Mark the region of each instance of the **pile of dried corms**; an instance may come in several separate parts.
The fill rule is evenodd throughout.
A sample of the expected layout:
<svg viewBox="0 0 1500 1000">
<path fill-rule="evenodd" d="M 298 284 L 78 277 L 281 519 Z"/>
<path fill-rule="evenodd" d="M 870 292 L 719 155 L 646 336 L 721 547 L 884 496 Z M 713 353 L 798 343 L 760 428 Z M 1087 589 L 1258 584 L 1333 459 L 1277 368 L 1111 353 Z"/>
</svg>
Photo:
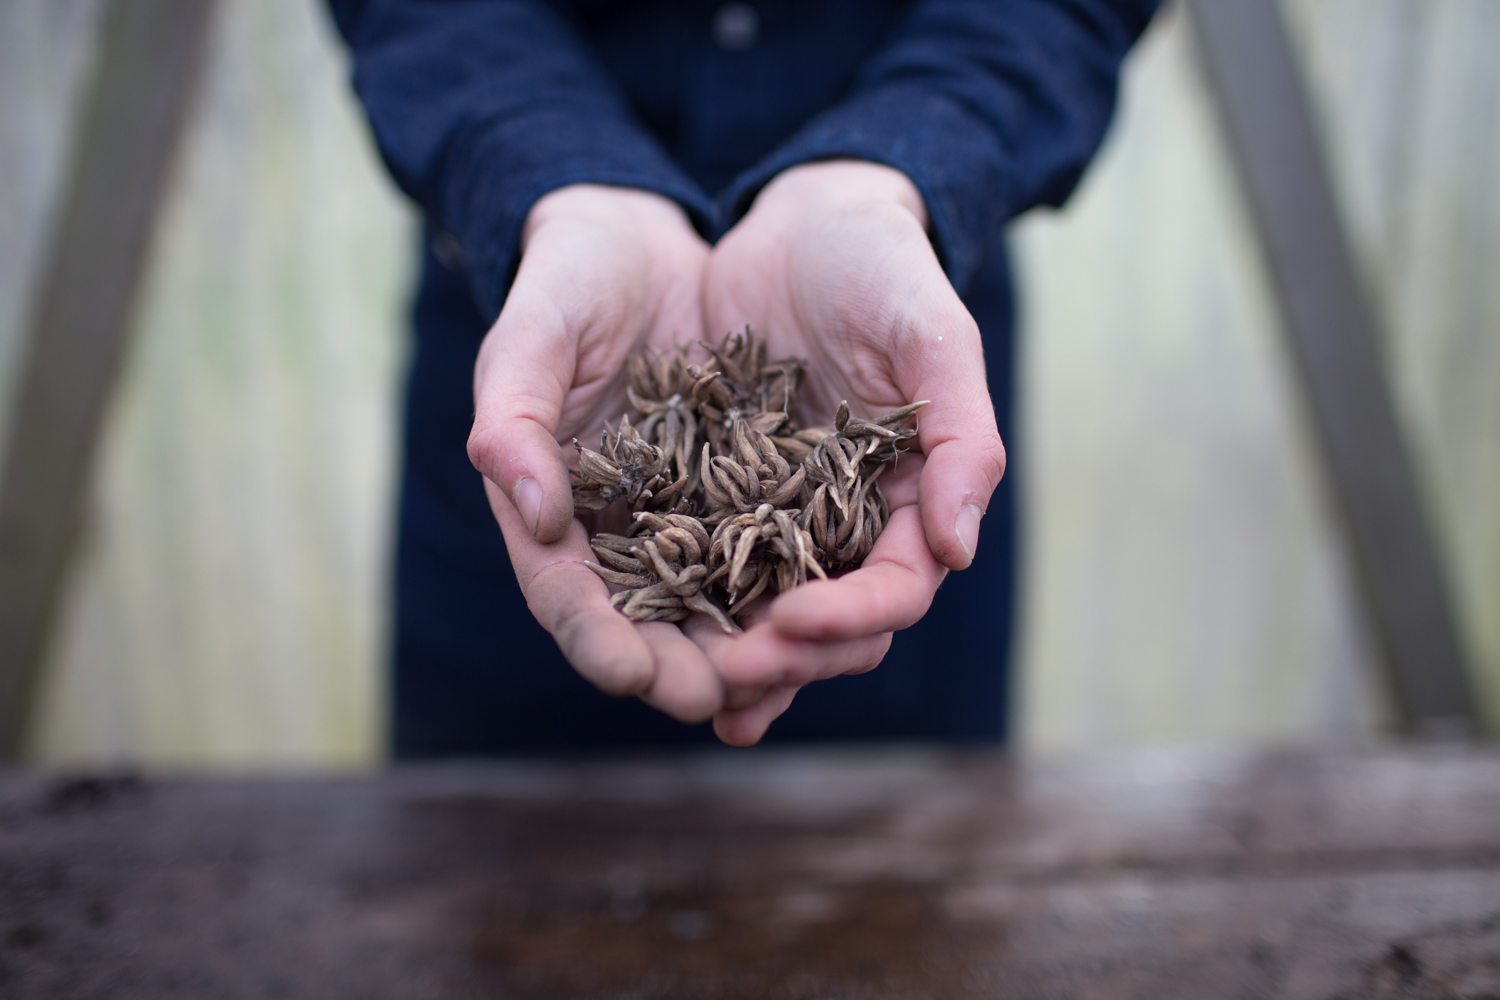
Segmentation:
<svg viewBox="0 0 1500 1000">
<path fill-rule="evenodd" d="M 650 351 L 631 357 L 626 388 L 633 412 L 605 429 L 600 452 L 573 441 L 579 457 L 573 488 L 575 511 L 596 513 L 618 502 L 628 506 L 633 520 L 625 534 L 597 533 L 590 544 L 599 561 L 588 565 L 607 582 L 626 588 L 614 595 L 613 605 L 634 621 L 682 621 L 697 611 L 713 617 L 727 633 L 752 600 L 858 566 L 871 550 L 889 515 L 877 479 L 916 433 L 912 417 L 926 402 L 916 402 L 871 420 L 855 418 L 841 402 L 832 427 L 798 427 L 795 401 L 804 366 L 798 359 L 767 360 L 766 346 L 747 328 L 715 345 L 699 344 L 707 360 L 691 364 L 692 345 L 664 354 Z"/>
</svg>

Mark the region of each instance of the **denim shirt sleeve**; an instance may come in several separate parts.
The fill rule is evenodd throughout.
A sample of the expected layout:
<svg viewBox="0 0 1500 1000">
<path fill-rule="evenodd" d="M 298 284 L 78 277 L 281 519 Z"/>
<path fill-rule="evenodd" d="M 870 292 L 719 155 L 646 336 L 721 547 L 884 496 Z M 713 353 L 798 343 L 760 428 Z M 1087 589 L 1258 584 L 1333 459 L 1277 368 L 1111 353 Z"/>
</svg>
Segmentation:
<svg viewBox="0 0 1500 1000">
<path fill-rule="evenodd" d="M 747 211 L 757 192 L 780 171 L 814 160 L 847 157 L 874 161 L 899 169 L 912 180 L 924 199 L 935 244 L 951 281 L 962 291 L 977 268 L 987 244 L 1010 218 L 1038 204 L 1059 206 L 1073 190 L 1104 135 L 1113 110 L 1121 61 L 1150 19 L 1158 0 L 917 0 L 887 43 L 863 68 L 852 92 L 843 102 L 815 118 L 768 157 L 737 178 L 721 197 L 721 217 L 730 224 Z"/>
<path fill-rule="evenodd" d="M 712 227 L 713 204 L 632 117 L 621 94 L 588 55 L 564 18 L 541 0 L 330 0 L 333 17 L 353 56 L 354 87 L 367 112 L 379 151 L 400 187 L 423 207 L 430 224 L 456 242 L 476 302 L 487 319 L 497 315 L 513 272 L 525 217 L 536 200 L 555 187 L 584 182 L 629 186 L 657 192 L 681 204 L 702 232 Z"/>
</svg>

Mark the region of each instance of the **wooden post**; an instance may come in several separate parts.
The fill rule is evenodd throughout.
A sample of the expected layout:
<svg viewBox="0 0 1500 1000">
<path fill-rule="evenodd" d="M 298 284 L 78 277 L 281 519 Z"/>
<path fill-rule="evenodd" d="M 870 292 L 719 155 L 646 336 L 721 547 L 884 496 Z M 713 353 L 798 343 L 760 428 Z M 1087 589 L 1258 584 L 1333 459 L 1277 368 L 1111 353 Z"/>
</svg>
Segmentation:
<svg viewBox="0 0 1500 1000">
<path fill-rule="evenodd" d="M 1375 634 L 1388 689 L 1403 727 L 1420 735 L 1473 735 L 1479 730 L 1478 710 L 1440 558 L 1382 368 L 1378 325 L 1361 287 L 1341 223 L 1298 66 L 1275 0 L 1194 0 L 1192 19 L 1279 303 L 1286 339 L 1329 476 L 1330 490 L 1348 545 L 1359 591 Z"/>
<path fill-rule="evenodd" d="M 104 409 L 122 354 L 167 177 L 197 79 L 213 5 L 212 0 L 113 0 L 106 9 L 92 80 L 82 104 L 69 176 L 63 187 L 58 219 L 46 248 L 39 287 L 23 328 L 18 401 L 0 484 L 0 759 L 18 754 L 82 514 Z"/>
</svg>

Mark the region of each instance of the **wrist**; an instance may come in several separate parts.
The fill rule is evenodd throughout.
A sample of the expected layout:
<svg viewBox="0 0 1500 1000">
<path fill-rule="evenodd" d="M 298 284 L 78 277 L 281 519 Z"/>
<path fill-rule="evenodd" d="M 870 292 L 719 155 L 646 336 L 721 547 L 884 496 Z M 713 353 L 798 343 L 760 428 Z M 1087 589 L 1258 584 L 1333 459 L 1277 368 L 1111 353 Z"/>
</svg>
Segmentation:
<svg viewBox="0 0 1500 1000">
<path fill-rule="evenodd" d="M 812 209 L 872 209 L 884 206 L 898 208 L 910 214 L 924 230 L 927 225 L 927 213 L 920 193 L 911 179 L 897 169 L 870 161 L 846 159 L 813 162 L 790 168 L 777 175 L 760 191 L 751 209 L 784 209 L 800 213 Z"/>
<path fill-rule="evenodd" d="M 526 217 L 521 236 L 522 251 L 544 229 L 556 225 L 579 225 L 599 227 L 623 226 L 641 233 L 665 232 L 697 237 L 688 215 L 678 204 L 665 197 L 643 189 L 582 183 L 568 185 L 549 191 L 535 202 Z"/>
</svg>

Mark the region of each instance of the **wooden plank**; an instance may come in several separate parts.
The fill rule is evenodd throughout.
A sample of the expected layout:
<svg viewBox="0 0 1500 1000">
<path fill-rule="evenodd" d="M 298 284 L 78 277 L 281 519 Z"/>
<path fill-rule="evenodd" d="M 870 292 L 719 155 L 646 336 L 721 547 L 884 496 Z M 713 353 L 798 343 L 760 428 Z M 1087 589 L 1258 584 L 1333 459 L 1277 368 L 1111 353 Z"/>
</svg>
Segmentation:
<svg viewBox="0 0 1500 1000">
<path fill-rule="evenodd" d="M 17 754 L 76 537 L 105 405 L 118 368 L 169 167 L 191 100 L 213 4 L 207 0 L 118 0 L 108 6 L 95 71 L 79 120 L 77 144 L 35 301 L 29 313 L 13 428 L 0 479 L 0 758 Z"/>
<path fill-rule="evenodd" d="M 1329 476 L 1330 493 L 1339 516 L 1394 706 L 1408 729 L 1423 735 L 1460 736 L 1478 733 L 1479 714 L 1441 560 L 1382 367 L 1380 330 L 1366 299 L 1342 227 L 1301 76 L 1276 3 L 1235 0 L 1198 0 L 1190 7 L 1206 67 L 1254 220 L 1266 266 L 1275 286 L 1288 344 Z"/>
<path fill-rule="evenodd" d="M 1046 997 L 1271 996 L 1295 998 L 1492 996 L 1500 951 L 1500 753 L 1435 749 L 1374 754 L 1142 755 L 1032 765 L 989 753 L 712 753 L 620 763 L 546 762 L 406 768 L 378 778 L 199 781 L 0 776 L 0 992 L 9 997 L 132 995 L 331 997 Z"/>
</svg>

